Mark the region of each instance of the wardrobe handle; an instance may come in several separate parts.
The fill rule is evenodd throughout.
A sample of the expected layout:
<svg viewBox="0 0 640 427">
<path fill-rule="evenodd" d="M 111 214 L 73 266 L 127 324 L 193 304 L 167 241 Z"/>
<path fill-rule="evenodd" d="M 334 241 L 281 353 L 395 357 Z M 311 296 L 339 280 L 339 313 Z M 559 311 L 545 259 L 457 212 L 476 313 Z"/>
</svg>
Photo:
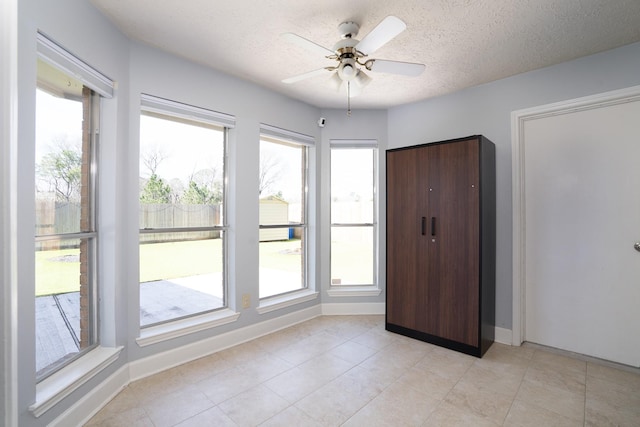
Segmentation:
<svg viewBox="0 0 640 427">
<path fill-rule="evenodd" d="M 436 219 L 435 217 L 431 217 L 431 236 L 435 236 L 436 234 Z"/>
<path fill-rule="evenodd" d="M 422 217 L 421 224 L 421 234 L 424 236 L 426 232 L 426 217 Z"/>
</svg>

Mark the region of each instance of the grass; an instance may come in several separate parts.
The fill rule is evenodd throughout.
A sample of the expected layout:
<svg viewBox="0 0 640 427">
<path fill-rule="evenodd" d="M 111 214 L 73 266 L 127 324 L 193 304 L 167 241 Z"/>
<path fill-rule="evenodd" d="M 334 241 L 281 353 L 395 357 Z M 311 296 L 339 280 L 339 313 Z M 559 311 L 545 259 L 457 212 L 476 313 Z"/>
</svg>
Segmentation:
<svg viewBox="0 0 640 427">
<path fill-rule="evenodd" d="M 158 243 L 140 245 L 140 282 L 145 282 L 166 279 L 171 279 L 218 272 L 222 271 L 222 239 L 217 239 Z"/>
<path fill-rule="evenodd" d="M 177 278 L 218 272 L 222 271 L 222 239 L 205 240 L 146 244 L 140 246 L 140 282 Z M 56 294 L 79 291 L 80 264 L 77 260 L 79 255 L 79 249 L 65 249 L 40 251 L 36 252 L 36 296 Z M 342 277 L 342 283 L 370 283 L 372 274 L 371 258 L 368 254 L 372 247 L 353 242 L 333 244 L 332 266 L 335 277 Z M 259 245 L 261 267 L 289 272 L 300 272 L 300 240 L 294 239 L 289 241 L 263 242 Z M 241 259 L 238 268 L 243 268 Z"/>
<path fill-rule="evenodd" d="M 36 283 L 36 296 L 56 294 L 79 291 L 80 273 L 79 253 L 79 249 L 65 249 L 63 250 L 52 250 L 38 251 L 35 253 Z"/>
</svg>

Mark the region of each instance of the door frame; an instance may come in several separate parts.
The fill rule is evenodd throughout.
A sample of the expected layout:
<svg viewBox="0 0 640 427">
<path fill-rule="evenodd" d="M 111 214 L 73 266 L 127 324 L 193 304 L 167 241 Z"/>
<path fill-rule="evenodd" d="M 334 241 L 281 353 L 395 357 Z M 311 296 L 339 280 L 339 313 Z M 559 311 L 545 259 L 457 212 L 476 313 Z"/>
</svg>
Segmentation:
<svg viewBox="0 0 640 427">
<path fill-rule="evenodd" d="M 513 268 L 512 285 L 512 345 L 519 346 L 526 340 L 525 332 L 526 282 L 525 278 L 526 260 L 526 223 L 525 206 L 526 196 L 525 169 L 525 151 L 526 137 L 524 129 L 527 121 L 553 116 L 606 107 L 629 102 L 640 102 L 640 85 L 619 90 L 611 91 L 579 98 L 513 111 L 511 115 L 511 124 L 512 136 L 511 140 L 512 158 L 512 264 Z"/>
</svg>

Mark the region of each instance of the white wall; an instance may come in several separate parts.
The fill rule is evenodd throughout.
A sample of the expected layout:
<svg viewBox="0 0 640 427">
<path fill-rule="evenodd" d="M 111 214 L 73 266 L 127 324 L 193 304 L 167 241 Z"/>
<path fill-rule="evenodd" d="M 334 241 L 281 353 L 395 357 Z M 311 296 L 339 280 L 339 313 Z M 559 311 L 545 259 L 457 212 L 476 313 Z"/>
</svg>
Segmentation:
<svg viewBox="0 0 640 427">
<path fill-rule="evenodd" d="M 421 102 L 389 109 L 389 148 L 407 146 L 482 133 L 496 144 L 497 182 L 497 262 L 496 325 L 511 330 L 512 320 L 512 249 L 511 128 L 511 111 L 632 86 L 640 84 L 640 42 L 628 46 L 512 77 Z"/>
</svg>

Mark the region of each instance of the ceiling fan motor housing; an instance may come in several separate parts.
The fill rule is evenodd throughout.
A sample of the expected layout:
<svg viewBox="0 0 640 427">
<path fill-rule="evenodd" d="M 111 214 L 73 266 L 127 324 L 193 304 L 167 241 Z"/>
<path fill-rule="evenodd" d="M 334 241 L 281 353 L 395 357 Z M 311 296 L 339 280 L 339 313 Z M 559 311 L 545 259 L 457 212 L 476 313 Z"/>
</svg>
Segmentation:
<svg viewBox="0 0 640 427">
<path fill-rule="evenodd" d="M 349 38 L 355 38 L 357 35 L 359 30 L 359 26 L 356 22 L 348 21 L 340 24 L 338 28 L 340 36 L 344 39 Z"/>
<path fill-rule="evenodd" d="M 337 69 L 339 77 L 344 81 L 352 80 L 358 74 L 357 59 L 359 56 L 355 47 L 359 42 L 358 40 L 350 37 L 346 37 L 336 43 L 333 48 L 339 62 Z M 351 23 L 342 23 L 341 25 L 346 25 Z"/>
</svg>

